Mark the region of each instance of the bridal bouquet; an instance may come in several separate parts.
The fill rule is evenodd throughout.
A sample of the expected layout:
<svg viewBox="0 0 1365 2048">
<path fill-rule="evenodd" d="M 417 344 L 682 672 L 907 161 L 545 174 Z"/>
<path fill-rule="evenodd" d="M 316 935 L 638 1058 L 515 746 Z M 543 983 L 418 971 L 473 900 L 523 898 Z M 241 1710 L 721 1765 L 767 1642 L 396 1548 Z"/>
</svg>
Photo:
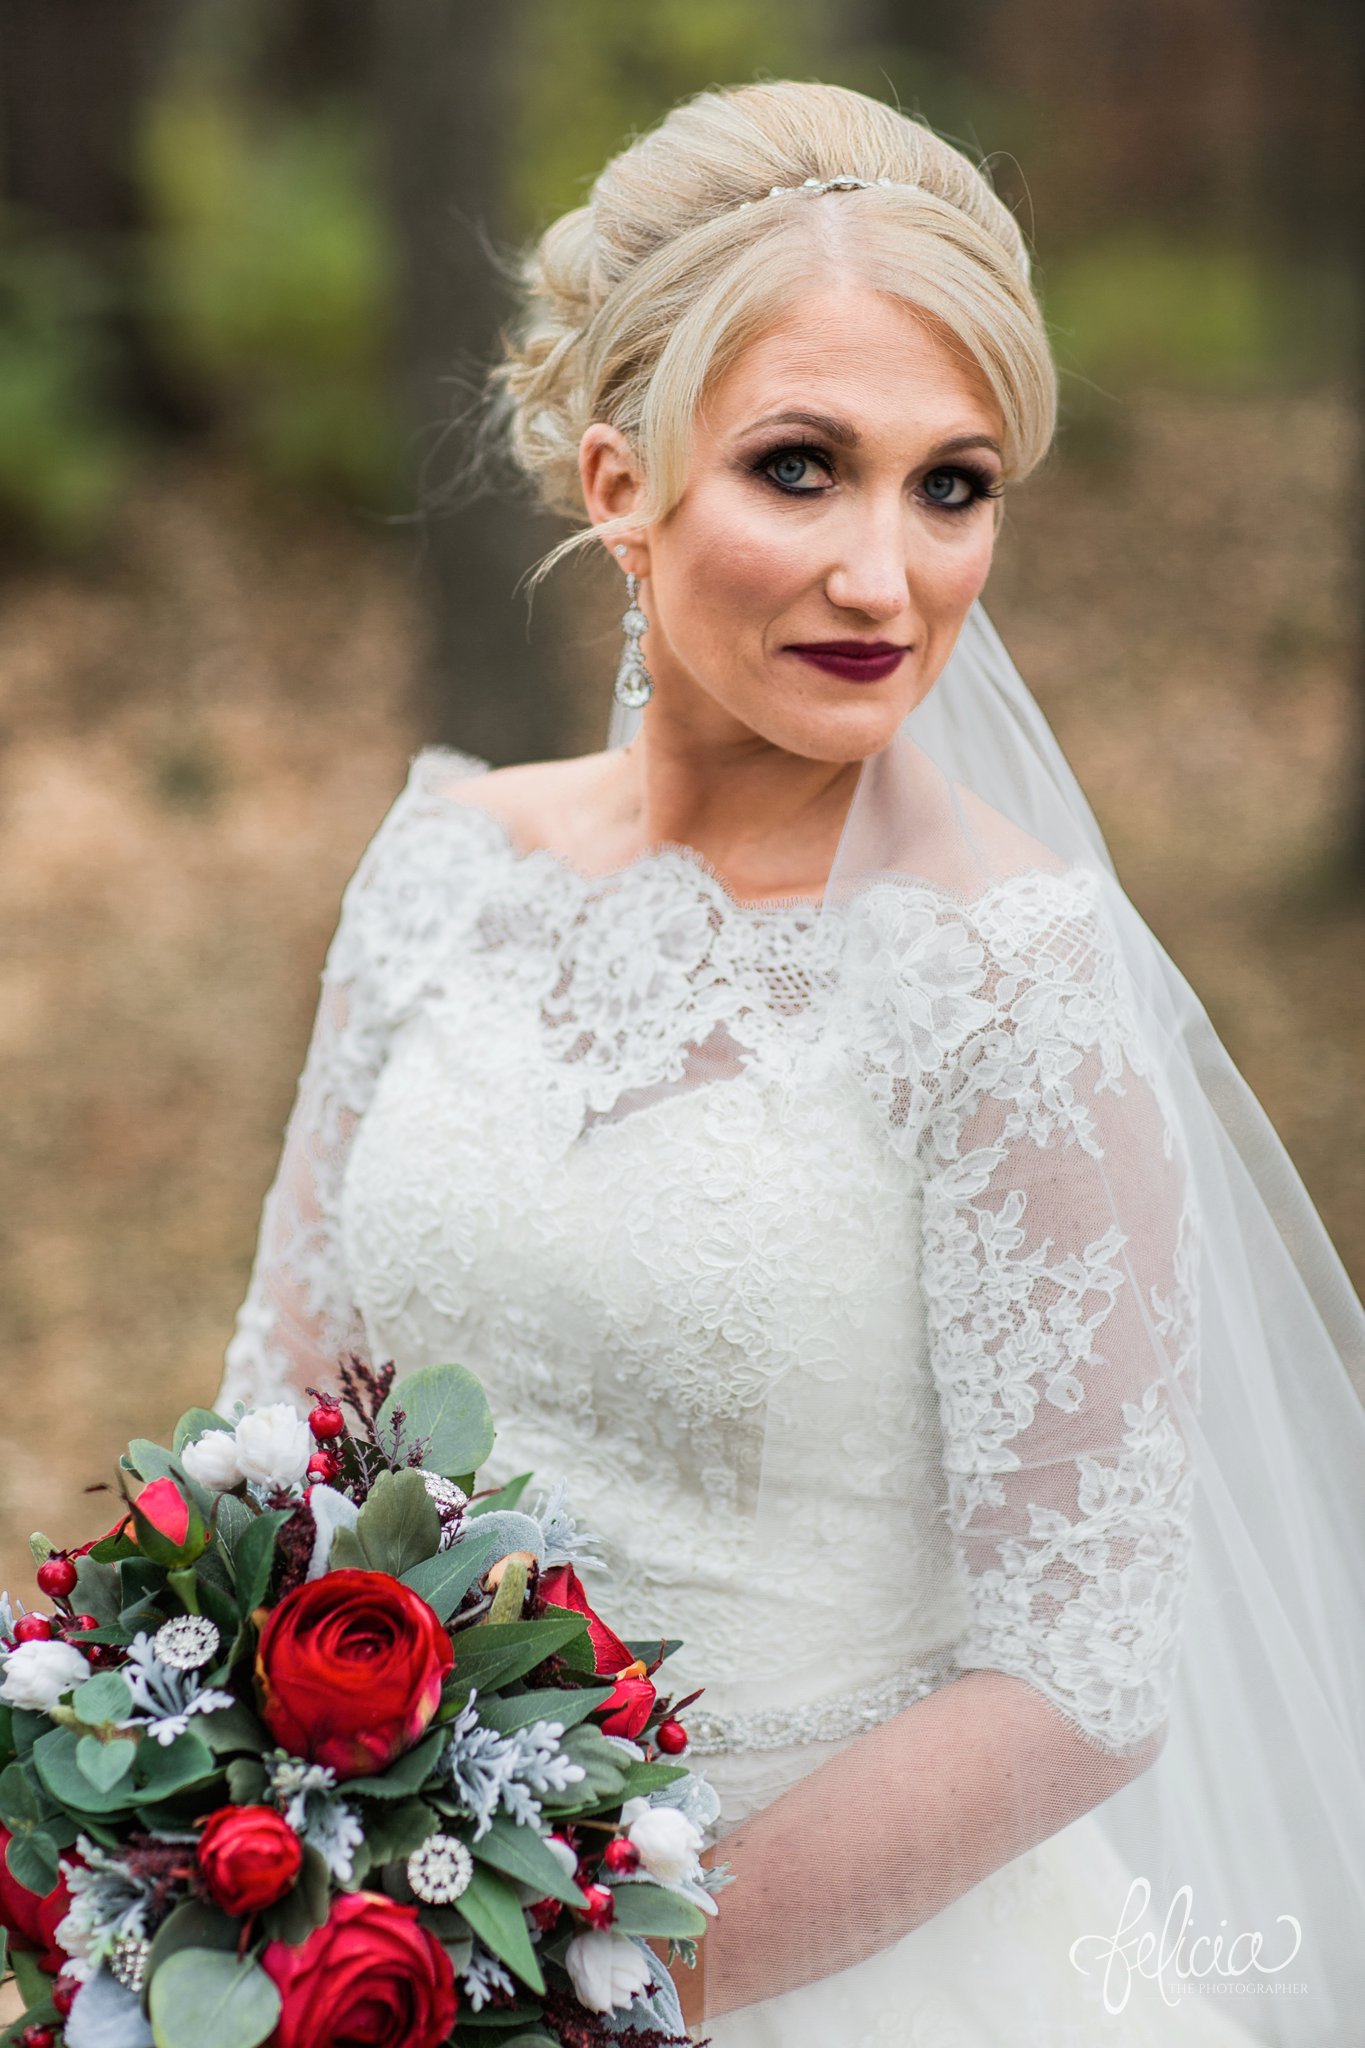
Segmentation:
<svg viewBox="0 0 1365 2048">
<path fill-rule="evenodd" d="M 326 2048 L 339 2041 L 379 2048 L 663 2047 L 686 2040 L 674 1984 L 649 1940 L 690 1961 L 727 1874 L 698 1858 L 719 1803 L 712 1788 L 675 1759 L 688 1740 L 677 1715 L 695 1699 L 661 1696 L 652 1675 L 677 1644 L 623 1642 L 592 1610 L 574 1566 L 600 1561 L 568 1511 L 562 1480 L 528 1513 L 518 1505 L 530 1473 L 495 1491 L 472 1492 L 495 1433 L 479 1381 L 454 1364 L 394 1378 L 350 1355 L 306 1421 L 285 1404 L 226 1418 L 198 1409 L 181 1418 L 170 1449 L 135 1439 L 121 1463 L 122 1513 L 104 1537 L 68 1550 L 35 1536 L 38 1586 L 53 1611 L 17 1612 L 0 1597 L 0 1923 L 26 2011 L 2 2038 L 33 2048 Z"/>
</svg>

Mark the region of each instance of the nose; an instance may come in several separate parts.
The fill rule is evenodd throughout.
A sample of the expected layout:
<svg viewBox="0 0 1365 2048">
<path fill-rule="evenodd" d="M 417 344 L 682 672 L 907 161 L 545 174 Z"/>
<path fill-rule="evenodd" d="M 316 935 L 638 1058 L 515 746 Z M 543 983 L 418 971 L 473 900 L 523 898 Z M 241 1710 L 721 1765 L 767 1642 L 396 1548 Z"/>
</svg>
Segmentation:
<svg viewBox="0 0 1365 2048">
<path fill-rule="evenodd" d="M 826 595 L 836 608 L 857 612 L 882 624 L 904 614 L 910 608 L 908 542 L 902 508 L 898 505 L 869 512 L 849 526 L 843 537 L 839 557 L 826 574 Z"/>
</svg>

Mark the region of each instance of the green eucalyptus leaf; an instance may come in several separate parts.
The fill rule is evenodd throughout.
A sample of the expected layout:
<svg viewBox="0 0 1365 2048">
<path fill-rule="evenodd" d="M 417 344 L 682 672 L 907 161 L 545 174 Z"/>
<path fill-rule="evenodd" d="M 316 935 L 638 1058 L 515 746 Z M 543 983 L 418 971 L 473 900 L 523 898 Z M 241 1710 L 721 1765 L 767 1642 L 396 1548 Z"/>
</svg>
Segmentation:
<svg viewBox="0 0 1365 2048">
<path fill-rule="evenodd" d="M 139 1744 L 135 1773 L 137 1784 L 136 1803 L 140 1805 L 166 1799 L 204 1783 L 215 1775 L 219 1767 L 205 1739 L 192 1722 L 187 1731 L 165 1747 L 150 1738 Z"/>
<path fill-rule="evenodd" d="M 195 1441 L 206 1432 L 215 1430 L 233 1433 L 234 1425 L 213 1411 L 195 1406 L 184 1413 L 176 1425 L 171 1446 L 177 1459 L 187 1444 Z"/>
<path fill-rule="evenodd" d="M 119 1581 L 117 1572 L 112 1565 L 97 1563 L 89 1554 L 76 1561 L 77 1582 L 72 1598 L 73 1609 L 92 1615 L 103 1625 L 112 1626 L 118 1622 L 120 1611 Z"/>
<path fill-rule="evenodd" d="M 408 1471 L 381 1473 L 359 1513 L 354 1532 L 371 1568 L 396 1577 L 438 1552 L 442 1533 L 439 1513 L 428 1492 L 422 1472 Z"/>
<path fill-rule="evenodd" d="M 21 1949 L 10 1949 L 8 1961 L 26 2009 L 24 2021 L 36 2008 L 46 2016 L 51 2016 L 50 1994 L 53 1980 L 41 1967 L 35 1954 Z M 16 2039 L 19 2026 L 16 2022 Z"/>
<path fill-rule="evenodd" d="M 229 1762 L 225 1773 L 230 1802 L 236 1805 L 253 1805 L 261 1802 L 267 1783 L 264 1766 L 252 1757 L 238 1757 Z"/>
<path fill-rule="evenodd" d="M 262 1919 L 266 1936 L 297 1946 L 327 1920 L 330 1904 L 331 1877 L 328 1867 L 317 1848 L 305 1845 L 304 1861 L 298 1880 L 286 1895 L 265 1911 Z"/>
<path fill-rule="evenodd" d="M 339 1527 L 335 1530 L 328 1556 L 328 1568 L 332 1571 L 346 1569 L 367 1570 L 372 1568 L 368 1554 L 354 1528 Z"/>
<path fill-rule="evenodd" d="M 43 1821 L 52 1812 L 52 1802 L 40 1785 L 31 1767 L 26 1762 L 14 1761 L 0 1773 L 0 1822 L 14 1833 Z"/>
<path fill-rule="evenodd" d="M 190 1899 L 174 1907 L 152 1937 L 146 1968 L 146 1977 L 151 1978 L 171 1956 L 186 1948 L 235 1952 L 241 1933 L 241 1924 L 204 1900 Z"/>
<path fill-rule="evenodd" d="M 282 2003 L 274 1983 L 259 1966 L 214 1949 L 187 1947 L 174 1952 L 150 1979 L 149 2009 L 157 2048 L 257 2048 L 275 2031 Z"/>
<path fill-rule="evenodd" d="M 97 1791 L 105 1792 L 117 1785 L 131 1771 L 137 1755 L 138 1744 L 130 1740 L 118 1739 L 105 1743 L 90 1735 L 83 1735 L 77 1739 L 76 1760 L 79 1769 Z"/>
<path fill-rule="evenodd" d="M 126 1720 L 133 1711 L 133 1695 L 125 1679 L 116 1672 L 99 1673 L 77 1688 L 72 1697 L 72 1706 L 80 1720 L 89 1726 L 98 1726 L 109 1722 L 120 1723 Z"/>
<path fill-rule="evenodd" d="M 80 1768 L 77 1758 L 77 1736 L 69 1729 L 57 1727 L 34 1744 L 33 1760 L 42 1784 L 60 1804 L 78 1815 L 106 1816 L 126 1812 L 132 1803 L 134 1794 L 133 1779 L 126 1776 L 109 1787 L 96 1787 Z M 138 1745 L 155 1750 L 157 1744 Z"/>
<path fill-rule="evenodd" d="M 416 1797 L 377 1804 L 365 1814 L 365 1844 L 373 1868 L 404 1861 L 438 1828 L 438 1816 L 425 1801 Z"/>
<path fill-rule="evenodd" d="M 426 1445 L 423 1461 L 427 1469 L 453 1479 L 477 1470 L 492 1450 L 495 1432 L 487 1397 L 477 1377 L 459 1364 L 443 1364 L 419 1369 L 402 1377 L 385 1402 L 379 1416 L 381 1428 L 392 1428 L 394 1412 L 401 1409 L 405 1417 L 404 1442 L 410 1448 L 419 1438 Z"/>
<path fill-rule="evenodd" d="M 54 1888 L 58 1880 L 58 1847 L 42 1829 L 34 1827 L 14 1835 L 7 1845 L 5 1859 L 10 1875 L 29 1891 L 44 1899 Z"/>
<path fill-rule="evenodd" d="M 259 1755 L 271 1746 L 271 1739 L 256 1716 L 248 1706 L 239 1701 L 234 1705 L 200 1717 L 198 1731 L 215 1755 L 252 1754 Z"/>
</svg>

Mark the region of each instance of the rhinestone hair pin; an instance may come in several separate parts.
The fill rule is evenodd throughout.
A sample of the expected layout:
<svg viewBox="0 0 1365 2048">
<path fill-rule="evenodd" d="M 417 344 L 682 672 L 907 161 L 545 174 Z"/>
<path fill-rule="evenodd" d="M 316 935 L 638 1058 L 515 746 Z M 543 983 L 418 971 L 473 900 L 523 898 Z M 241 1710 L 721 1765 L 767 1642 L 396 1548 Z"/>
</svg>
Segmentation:
<svg viewBox="0 0 1365 2048">
<path fill-rule="evenodd" d="M 850 174 L 841 174 L 833 178 L 823 181 L 810 177 L 799 186 L 787 187 L 776 185 L 770 188 L 767 197 L 785 196 L 796 193 L 809 193 L 812 197 L 833 191 L 869 188 L 873 186 L 888 187 L 895 186 L 899 181 L 884 177 L 869 181 Z M 761 201 L 747 200 L 739 203 L 744 206 L 762 203 Z"/>
</svg>

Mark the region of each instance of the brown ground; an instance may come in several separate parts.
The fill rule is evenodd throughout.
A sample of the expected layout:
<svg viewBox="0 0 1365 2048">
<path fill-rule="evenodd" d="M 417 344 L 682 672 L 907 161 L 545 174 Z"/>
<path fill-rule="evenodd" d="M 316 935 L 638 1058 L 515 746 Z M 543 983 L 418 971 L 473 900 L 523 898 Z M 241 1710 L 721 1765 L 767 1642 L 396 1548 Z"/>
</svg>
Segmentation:
<svg viewBox="0 0 1365 2048">
<path fill-rule="evenodd" d="M 30 1528 L 75 1542 L 102 1525 L 106 1504 L 79 1499 L 133 1432 L 165 1437 L 182 1406 L 212 1397 L 299 1068 L 341 887 L 425 736 L 413 729 L 407 687 L 417 626 L 405 543 L 262 500 L 231 473 L 169 469 L 128 506 L 118 545 L 103 571 L 25 577 L 0 594 L 0 1059 L 1 1358 L 5 1444 L 0 1469 L 0 1583 L 27 1594 Z M 1357 442 L 1344 401 L 1317 396 L 1284 400 L 1134 399 L 1115 445 L 1074 442 L 1012 505 L 989 595 L 992 612 L 1090 792 L 1137 903 L 1191 977 L 1290 1147 L 1357 1280 L 1365 1282 L 1365 1171 L 1358 1137 L 1365 989 L 1365 901 L 1331 883 L 1328 856 L 1354 798 L 1349 485 Z M 602 743 L 614 653 L 604 645 L 599 710 L 582 745 Z"/>
</svg>

